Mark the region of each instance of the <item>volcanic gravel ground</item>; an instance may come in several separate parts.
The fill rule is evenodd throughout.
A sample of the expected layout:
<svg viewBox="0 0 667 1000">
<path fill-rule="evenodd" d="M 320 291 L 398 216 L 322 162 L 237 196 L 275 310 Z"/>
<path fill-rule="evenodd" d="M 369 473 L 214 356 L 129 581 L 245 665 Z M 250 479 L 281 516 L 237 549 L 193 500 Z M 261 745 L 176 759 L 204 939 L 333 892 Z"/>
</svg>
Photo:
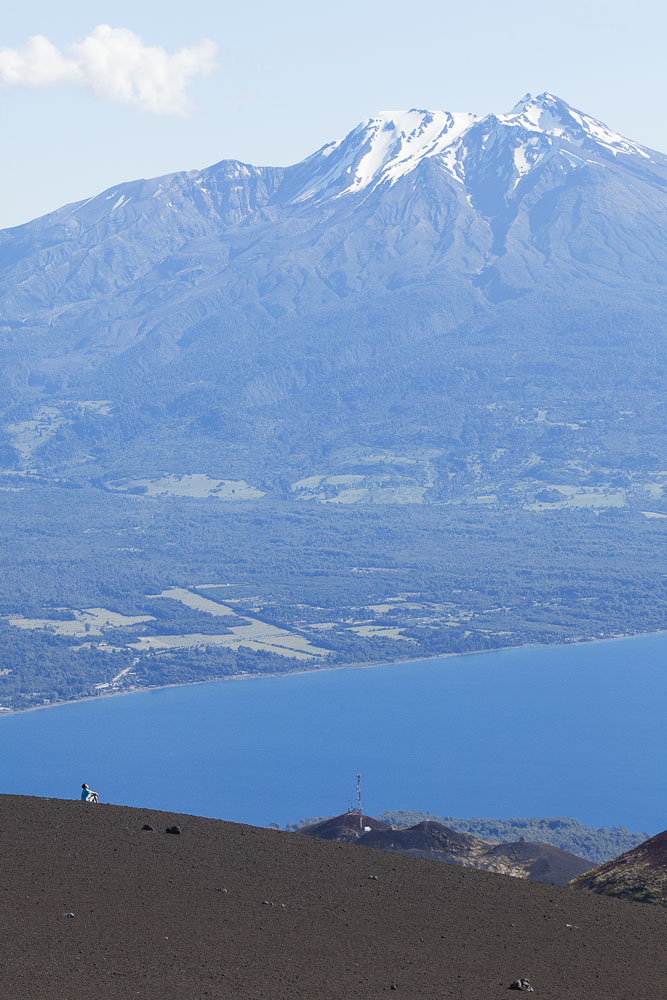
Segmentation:
<svg viewBox="0 0 667 1000">
<path fill-rule="evenodd" d="M 575 995 L 597 1000 L 665 997 L 667 964 L 664 947 L 667 913 L 661 909 L 493 874 L 279 832 L 199 818 L 123 807 L 0 795 L 0 996 L 5 1000 L 113 1000 L 140 997 L 164 1000 L 320 998 L 361 997 L 457 998 L 477 1000 L 515 995 L 506 989 L 515 978 L 528 976 L 537 996 L 558 1000 Z M 173 823 L 182 827 L 181 836 L 164 833 Z"/>
</svg>

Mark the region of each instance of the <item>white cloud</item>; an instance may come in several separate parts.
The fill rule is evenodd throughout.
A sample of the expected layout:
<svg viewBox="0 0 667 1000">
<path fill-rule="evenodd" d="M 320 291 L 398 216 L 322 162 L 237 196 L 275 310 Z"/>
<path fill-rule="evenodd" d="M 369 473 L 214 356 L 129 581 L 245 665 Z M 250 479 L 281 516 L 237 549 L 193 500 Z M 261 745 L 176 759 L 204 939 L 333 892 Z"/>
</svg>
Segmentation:
<svg viewBox="0 0 667 1000">
<path fill-rule="evenodd" d="M 185 114 L 192 108 L 185 92 L 193 77 L 207 75 L 214 69 L 217 45 L 208 38 L 170 54 L 162 47 L 145 45 L 140 37 L 128 29 L 99 25 L 83 40 L 72 45 L 66 53 L 62 52 L 43 35 L 31 36 L 22 49 L 0 48 L 0 81 L 9 86 L 39 88 L 70 84 L 86 89 L 105 99 L 133 104 L 157 114 Z"/>
</svg>

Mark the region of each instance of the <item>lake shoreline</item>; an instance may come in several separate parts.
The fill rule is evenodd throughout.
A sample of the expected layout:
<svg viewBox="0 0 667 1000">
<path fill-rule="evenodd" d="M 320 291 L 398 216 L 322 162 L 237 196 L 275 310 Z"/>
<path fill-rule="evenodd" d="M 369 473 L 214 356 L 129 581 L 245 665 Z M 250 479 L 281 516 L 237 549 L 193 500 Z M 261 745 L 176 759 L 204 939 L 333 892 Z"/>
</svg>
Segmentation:
<svg viewBox="0 0 667 1000">
<path fill-rule="evenodd" d="M 386 661 L 360 662 L 317 667 L 310 666 L 282 672 L 266 673 L 244 673 L 201 680 L 191 680 L 160 685 L 139 687 L 85 696 L 68 700 L 16 709 L 0 709 L 0 719 L 35 711 L 44 710 L 113 698 L 176 688 L 200 686 L 230 681 L 248 681 L 320 673 L 324 671 L 340 671 L 354 669 L 372 669 L 394 665 L 427 662 L 434 660 L 490 654 L 504 651 L 528 649 L 544 649 L 589 644 L 599 644 L 666 634 L 667 630 L 657 630 L 651 632 L 625 633 L 612 635 L 601 638 L 577 638 L 566 642 L 552 643 L 526 643 L 514 645 L 494 647 L 490 649 L 465 651 L 460 653 L 450 652 Z"/>
<path fill-rule="evenodd" d="M 150 698 L 89 700 L 60 713 L 18 715 L 0 727 L 4 793 L 69 797 L 85 778 L 108 801 L 195 814 L 208 813 L 234 822 L 285 825 L 302 816 L 323 816 L 341 813 L 353 798 L 356 773 L 364 774 L 366 806 L 371 816 L 400 805 L 442 816 L 573 817 L 592 827 L 624 825 L 628 830 L 657 831 L 664 826 L 664 809 L 655 794 L 667 766 L 663 723 L 667 702 L 664 678 L 667 632 L 613 640 L 515 647 L 467 659 L 453 656 L 388 663 L 385 670 L 328 669 L 320 677 L 290 673 L 287 683 L 243 684 L 175 684 Z"/>
</svg>

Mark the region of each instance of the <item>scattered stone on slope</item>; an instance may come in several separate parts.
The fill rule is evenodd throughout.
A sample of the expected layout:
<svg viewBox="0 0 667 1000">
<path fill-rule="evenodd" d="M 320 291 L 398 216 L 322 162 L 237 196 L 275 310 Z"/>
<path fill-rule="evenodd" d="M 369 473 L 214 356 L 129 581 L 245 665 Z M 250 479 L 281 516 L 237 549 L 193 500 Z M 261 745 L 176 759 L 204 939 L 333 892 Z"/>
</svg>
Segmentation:
<svg viewBox="0 0 667 1000">
<path fill-rule="evenodd" d="M 510 984 L 509 989 L 531 992 L 535 992 L 534 989 L 527 978 L 523 977 L 516 980 Z"/>
<path fill-rule="evenodd" d="M 180 835 L 182 831 L 178 825 L 172 825 L 171 827 L 167 827 L 165 831 L 166 833 L 176 835 Z"/>
</svg>

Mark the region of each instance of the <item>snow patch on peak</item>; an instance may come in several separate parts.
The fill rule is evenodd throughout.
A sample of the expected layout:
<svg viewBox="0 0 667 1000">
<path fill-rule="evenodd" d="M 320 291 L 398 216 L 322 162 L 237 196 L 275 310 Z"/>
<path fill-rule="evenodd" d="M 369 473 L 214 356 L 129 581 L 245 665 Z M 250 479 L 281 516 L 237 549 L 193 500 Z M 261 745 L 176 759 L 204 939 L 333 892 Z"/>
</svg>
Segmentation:
<svg viewBox="0 0 667 1000">
<path fill-rule="evenodd" d="M 329 157 L 340 144 L 342 140 L 335 140 L 325 145 L 320 151 L 320 155 L 324 157 Z"/>
<path fill-rule="evenodd" d="M 442 153 L 458 139 L 477 118 L 471 114 L 454 114 L 442 111 L 435 112 L 412 110 L 405 112 L 384 112 L 366 124 L 369 148 L 356 167 L 353 182 L 346 191 L 354 192 L 385 181 L 393 183 L 416 167 L 422 159 Z"/>
<path fill-rule="evenodd" d="M 636 154 L 648 160 L 652 159 L 649 153 L 640 145 L 611 130 L 604 124 L 591 117 L 570 108 L 570 114 L 574 120 L 578 122 L 584 131 L 599 144 L 611 150 L 615 155 L 619 153 Z"/>
<path fill-rule="evenodd" d="M 119 209 L 125 206 L 132 199 L 129 196 L 122 194 L 117 200 L 114 204 L 109 213 L 110 214 Z"/>
</svg>

